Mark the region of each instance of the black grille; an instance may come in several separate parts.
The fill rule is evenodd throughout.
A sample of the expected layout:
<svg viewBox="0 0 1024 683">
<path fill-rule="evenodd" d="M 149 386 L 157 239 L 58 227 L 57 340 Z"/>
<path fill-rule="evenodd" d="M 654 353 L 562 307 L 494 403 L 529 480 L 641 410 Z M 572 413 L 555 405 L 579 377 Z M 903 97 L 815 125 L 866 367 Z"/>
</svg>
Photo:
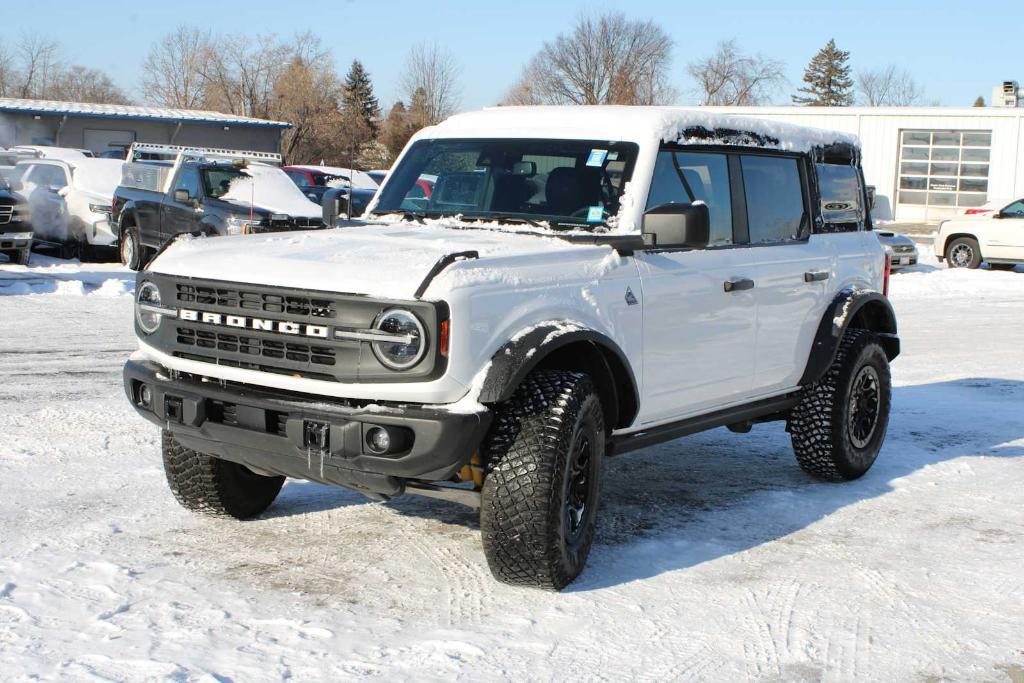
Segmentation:
<svg viewBox="0 0 1024 683">
<path fill-rule="evenodd" d="M 287 436 L 286 430 L 288 417 L 287 413 L 246 406 L 241 406 L 233 403 L 211 399 L 206 399 L 206 419 L 215 423 L 283 436 Z"/>
<path fill-rule="evenodd" d="M 0 207 L 0 224 L 6 224 L 10 222 L 14 212 L 14 207 L 10 205 L 4 205 Z"/>
<path fill-rule="evenodd" d="M 259 337 L 183 327 L 177 327 L 177 343 L 184 346 L 221 351 L 236 354 L 279 360 L 287 360 L 298 363 L 326 366 L 336 365 L 335 349 L 327 347 L 289 341 L 268 339 Z"/>
<path fill-rule="evenodd" d="M 337 314 L 335 304 L 332 300 L 309 297 L 283 295 L 238 289 L 178 283 L 177 288 L 177 300 L 182 303 L 193 305 L 210 305 L 245 311 L 313 317 L 319 319 L 334 319 Z"/>
</svg>

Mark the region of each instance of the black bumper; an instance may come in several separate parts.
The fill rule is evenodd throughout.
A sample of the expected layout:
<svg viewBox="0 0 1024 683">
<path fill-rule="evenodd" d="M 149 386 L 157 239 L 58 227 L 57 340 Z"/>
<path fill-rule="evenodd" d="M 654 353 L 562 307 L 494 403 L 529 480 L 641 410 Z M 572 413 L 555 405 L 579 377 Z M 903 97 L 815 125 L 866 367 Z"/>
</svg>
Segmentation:
<svg viewBox="0 0 1024 683">
<path fill-rule="evenodd" d="M 403 494 L 406 480 L 434 482 L 450 479 L 470 458 L 482 440 L 491 420 L 491 413 L 459 414 L 419 405 L 353 407 L 342 403 L 287 396 L 267 389 L 205 381 L 190 375 L 173 376 L 153 362 L 128 360 L 123 370 L 127 396 L 141 416 L 169 431 L 185 447 L 263 471 L 355 489 L 373 497 L 388 497 Z M 373 455 L 367 443 L 366 432 L 376 426 L 391 428 L 399 438 L 393 454 Z M 149 389 L 148 407 L 143 405 L 140 394 L 143 384 Z"/>
</svg>

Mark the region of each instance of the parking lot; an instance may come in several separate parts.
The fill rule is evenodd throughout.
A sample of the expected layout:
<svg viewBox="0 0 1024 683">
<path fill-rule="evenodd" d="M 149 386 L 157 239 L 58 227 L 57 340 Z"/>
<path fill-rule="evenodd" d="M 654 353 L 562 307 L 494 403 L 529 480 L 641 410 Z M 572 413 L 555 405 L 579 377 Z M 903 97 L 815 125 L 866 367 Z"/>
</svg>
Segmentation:
<svg viewBox="0 0 1024 683">
<path fill-rule="evenodd" d="M 36 256 L 30 268 L 0 264 L 0 491 L 0 663 L 6 680 L 45 678 L 220 680 L 334 679 L 354 675 L 444 680 L 473 671 L 473 678 L 740 679 L 1020 680 L 1024 673 L 1024 540 L 1020 495 L 1024 482 L 1024 326 L 1024 272 L 948 271 L 931 261 L 893 277 L 892 292 L 905 352 L 894 364 L 893 412 L 889 435 L 877 465 L 861 480 L 840 486 L 813 482 L 796 465 L 780 424 L 757 425 L 747 437 L 717 430 L 614 459 L 609 467 L 595 550 L 581 578 L 561 595 L 509 588 L 490 579 L 473 512 L 456 505 L 407 496 L 381 505 L 347 491 L 292 480 L 267 514 L 250 523 L 206 520 L 180 509 L 165 488 L 155 431 L 135 414 L 123 396 L 119 369 L 135 345 L 131 322 L 133 275 L 113 264 L 80 265 Z"/>
</svg>

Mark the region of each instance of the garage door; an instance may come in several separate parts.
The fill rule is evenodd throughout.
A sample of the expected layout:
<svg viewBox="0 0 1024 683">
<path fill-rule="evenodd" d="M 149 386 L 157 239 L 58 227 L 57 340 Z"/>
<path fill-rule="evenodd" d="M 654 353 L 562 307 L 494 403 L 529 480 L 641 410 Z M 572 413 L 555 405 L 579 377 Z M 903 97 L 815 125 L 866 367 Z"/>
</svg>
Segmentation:
<svg viewBox="0 0 1024 683">
<path fill-rule="evenodd" d="M 135 140 L 135 131 L 113 130 L 84 129 L 84 147 L 98 154 L 105 151 L 112 150 L 126 150 Z"/>
</svg>

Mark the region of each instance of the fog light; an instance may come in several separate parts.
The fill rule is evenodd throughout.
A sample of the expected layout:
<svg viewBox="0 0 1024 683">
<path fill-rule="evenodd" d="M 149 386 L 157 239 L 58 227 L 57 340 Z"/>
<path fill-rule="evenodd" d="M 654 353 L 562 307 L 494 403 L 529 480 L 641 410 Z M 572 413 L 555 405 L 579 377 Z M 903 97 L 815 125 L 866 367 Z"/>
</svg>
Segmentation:
<svg viewBox="0 0 1024 683">
<path fill-rule="evenodd" d="M 141 406 L 148 409 L 152 407 L 152 396 L 151 389 L 145 384 L 140 384 L 138 391 L 138 398 Z"/>
<path fill-rule="evenodd" d="M 366 442 L 369 449 L 376 454 L 385 454 L 391 449 L 391 436 L 387 429 L 377 426 L 367 431 L 366 436 Z"/>
</svg>

